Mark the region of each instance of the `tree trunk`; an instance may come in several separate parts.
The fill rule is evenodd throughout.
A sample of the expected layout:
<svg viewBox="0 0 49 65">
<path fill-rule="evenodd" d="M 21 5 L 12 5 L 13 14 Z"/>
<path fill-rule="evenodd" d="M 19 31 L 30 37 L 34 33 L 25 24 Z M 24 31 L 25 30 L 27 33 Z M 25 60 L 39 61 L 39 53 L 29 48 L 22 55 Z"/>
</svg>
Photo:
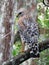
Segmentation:
<svg viewBox="0 0 49 65">
<path fill-rule="evenodd" d="M 7 0 L 6 5 L 5 3 L 5 8 L 4 12 L 5 14 L 3 22 L 3 25 L 5 29 L 5 36 L 3 44 L 4 47 L 3 52 L 3 62 L 9 59 L 10 57 L 10 50 L 11 38 L 11 25 L 10 20 L 12 17 L 13 5 L 13 0 Z"/>
</svg>

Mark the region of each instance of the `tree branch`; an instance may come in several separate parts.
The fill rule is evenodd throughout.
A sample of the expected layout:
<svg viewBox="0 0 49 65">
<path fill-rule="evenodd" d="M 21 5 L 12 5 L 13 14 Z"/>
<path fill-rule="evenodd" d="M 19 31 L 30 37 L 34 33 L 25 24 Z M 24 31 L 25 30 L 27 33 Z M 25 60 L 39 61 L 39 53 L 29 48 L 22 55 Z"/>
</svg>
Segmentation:
<svg viewBox="0 0 49 65">
<path fill-rule="evenodd" d="M 49 39 L 46 40 L 41 42 L 39 42 L 39 52 L 40 52 L 48 48 L 49 48 Z"/>
<path fill-rule="evenodd" d="M 18 65 L 30 58 L 30 51 L 32 48 L 28 50 L 23 53 L 22 53 L 19 55 L 6 62 L 4 65 L 13 65 L 11 64 L 16 65 Z M 43 52 L 42 51 L 49 48 L 49 39 L 46 40 L 39 43 L 39 52 Z"/>
</svg>

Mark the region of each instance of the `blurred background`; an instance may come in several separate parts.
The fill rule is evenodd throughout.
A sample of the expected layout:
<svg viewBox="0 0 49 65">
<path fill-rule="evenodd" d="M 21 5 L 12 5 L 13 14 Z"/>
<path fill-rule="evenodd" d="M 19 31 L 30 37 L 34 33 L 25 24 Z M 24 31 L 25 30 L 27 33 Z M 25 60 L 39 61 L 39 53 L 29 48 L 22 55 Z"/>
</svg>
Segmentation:
<svg viewBox="0 0 49 65">
<path fill-rule="evenodd" d="M 32 4 L 36 5 L 36 9 L 32 12 L 31 12 L 34 19 L 35 19 L 35 16 L 38 16 L 36 17 L 37 19 L 37 20 L 39 27 L 40 34 L 39 38 L 39 42 L 41 42 L 41 41 L 46 39 L 49 38 L 49 7 L 48 7 L 43 4 L 43 0 L 36 0 L 38 1 L 34 0 L 13 0 L 15 1 L 11 0 L 0 0 L 0 65 L 2 64 L 2 62 L 15 56 L 21 53 L 21 47 L 22 47 L 20 38 L 19 37 L 18 35 L 17 39 L 18 37 L 18 40 L 14 43 L 15 36 L 17 32 L 18 28 L 18 21 L 17 23 L 18 19 L 16 16 L 17 12 L 17 10 L 21 8 L 21 7 L 28 8 L 28 4 L 30 8 Z M 49 65 L 49 49 L 48 49 L 44 50 L 44 51 L 40 53 L 40 58 L 38 59 L 34 59 L 33 61 L 33 65 Z M 8 8 L 8 4 L 10 4 L 11 5 L 11 10 L 12 11 L 8 11 L 10 10 L 10 7 L 9 9 L 10 6 Z M 12 13 L 12 15 L 10 15 L 9 16 L 9 12 L 13 12 Z M 5 19 L 9 20 L 6 22 L 5 23 L 6 20 Z M 8 56 L 6 59 L 5 56 Z M 7 55 L 5 54 L 8 53 Z M 7 13 L 8 15 L 6 15 Z M 8 28 L 8 32 L 7 30 Z M 33 14 L 34 13 L 36 14 Z M 10 52 L 7 52 L 8 51 Z"/>
</svg>

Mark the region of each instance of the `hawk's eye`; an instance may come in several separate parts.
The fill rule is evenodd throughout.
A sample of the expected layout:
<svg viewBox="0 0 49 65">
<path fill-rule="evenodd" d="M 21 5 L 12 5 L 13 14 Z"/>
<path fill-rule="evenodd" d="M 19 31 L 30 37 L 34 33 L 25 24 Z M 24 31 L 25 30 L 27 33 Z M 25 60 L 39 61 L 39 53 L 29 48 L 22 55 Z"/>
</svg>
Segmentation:
<svg viewBox="0 0 49 65">
<path fill-rule="evenodd" d="M 22 12 L 21 12 L 20 13 L 19 12 L 17 16 L 18 18 L 20 14 L 21 16 Z"/>
<path fill-rule="evenodd" d="M 44 5 L 49 7 L 49 0 L 43 0 Z"/>
<path fill-rule="evenodd" d="M 20 17 L 24 15 L 24 14 L 25 13 L 21 12 L 19 13 L 18 13 L 17 17 Z"/>
</svg>

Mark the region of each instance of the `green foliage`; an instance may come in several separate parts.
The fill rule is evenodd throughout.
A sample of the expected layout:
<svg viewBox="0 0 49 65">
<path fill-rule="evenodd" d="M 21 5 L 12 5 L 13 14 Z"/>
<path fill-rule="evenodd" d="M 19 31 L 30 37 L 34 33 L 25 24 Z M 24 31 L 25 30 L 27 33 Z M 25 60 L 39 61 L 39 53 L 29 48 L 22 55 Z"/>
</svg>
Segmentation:
<svg viewBox="0 0 49 65">
<path fill-rule="evenodd" d="M 49 30 L 49 8 L 44 6 L 43 3 L 39 3 L 37 4 L 38 16 L 38 21 L 37 19 L 38 22 L 40 27 L 43 28 L 48 28 Z"/>
<path fill-rule="evenodd" d="M 48 29 L 49 30 L 49 8 L 44 6 L 42 2 L 41 4 L 41 0 L 37 0 L 39 1 L 37 8 L 38 12 L 38 20 L 37 20 L 40 28 L 43 29 Z M 37 65 L 49 65 L 49 49 L 46 50 L 40 53 L 40 58 L 37 60 L 36 61 Z M 47 33 L 45 33 L 40 35 L 39 40 L 40 41 L 44 40 L 48 38 L 49 38 L 49 31 L 47 35 Z"/>
<path fill-rule="evenodd" d="M 43 21 L 45 25 L 44 27 L 49 29 L 49 19 L 46 19 Z"/>
<path fill-rule="evenodd" d="M 37 2 L 42 2 L 44 0 L 37 0 Z"/>
<path fill-rule="evenodd" d="M 13 46 L 13 51 L 12 52 L 13 56 L 15 56 L 19 54 L 20 53 L 21 45 L 20 41 L 17 41 Z"/>
</svg>

